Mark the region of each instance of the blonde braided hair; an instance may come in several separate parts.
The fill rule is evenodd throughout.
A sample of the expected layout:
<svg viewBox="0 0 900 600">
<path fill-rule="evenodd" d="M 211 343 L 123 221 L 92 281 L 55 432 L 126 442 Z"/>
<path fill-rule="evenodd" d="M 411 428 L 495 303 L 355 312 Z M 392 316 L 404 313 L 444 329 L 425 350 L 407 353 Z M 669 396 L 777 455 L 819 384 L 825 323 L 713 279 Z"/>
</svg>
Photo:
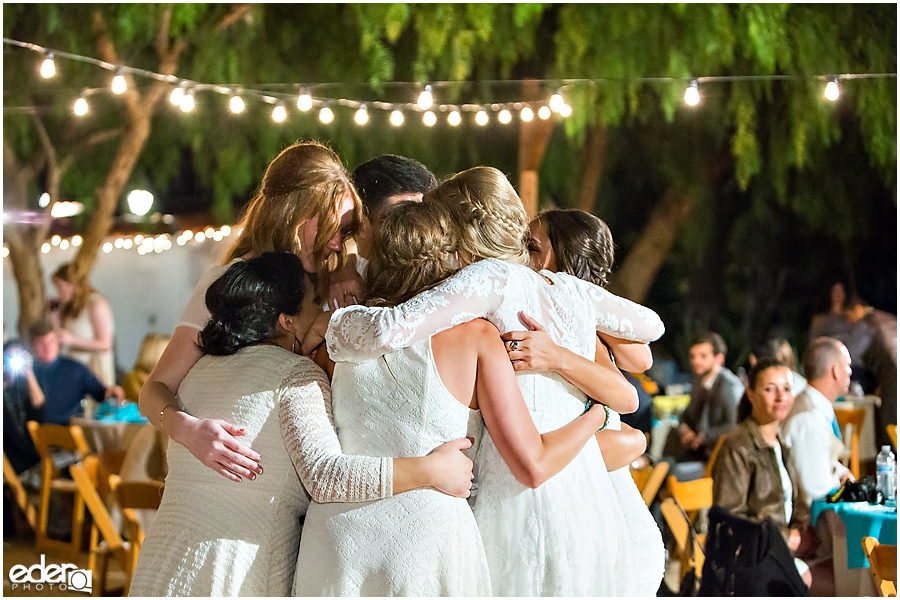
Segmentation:
<svg viewBox="0 0 900 600">
<path fill-rule="evenodd" d="M 521 201 L 504 174 L 495 168 L 481 166 L 462 171 L 424 195 L 423 202 L 441 204 L 448 207 L 460 230 L 459 248 L 470 255 L 472 260 L 491 258 L 506 262 L 524 265 L 530 263 L 527 247 L 529 236 L 528 219 Z"/>
</svg>

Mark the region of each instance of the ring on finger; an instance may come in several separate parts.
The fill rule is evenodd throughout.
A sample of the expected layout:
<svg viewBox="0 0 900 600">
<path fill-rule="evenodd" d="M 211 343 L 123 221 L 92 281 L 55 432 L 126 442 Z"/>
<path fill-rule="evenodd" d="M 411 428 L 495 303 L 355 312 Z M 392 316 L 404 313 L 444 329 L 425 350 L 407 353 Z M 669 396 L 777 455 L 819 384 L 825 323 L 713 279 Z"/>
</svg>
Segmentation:
<svg viewBox="0 0 900 600">
<path fill-rule="evenodd" d="M 518 348 L 518 340 L 512 340 L 510 344 L 510 351 L 516 351 Z"/>
</svg>

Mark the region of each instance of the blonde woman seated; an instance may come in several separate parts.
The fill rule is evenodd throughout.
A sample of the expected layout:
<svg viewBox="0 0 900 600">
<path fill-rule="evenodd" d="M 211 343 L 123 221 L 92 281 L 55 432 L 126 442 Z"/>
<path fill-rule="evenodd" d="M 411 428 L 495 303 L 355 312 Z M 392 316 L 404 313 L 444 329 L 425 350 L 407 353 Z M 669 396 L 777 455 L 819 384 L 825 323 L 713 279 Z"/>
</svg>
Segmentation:
<svg viewBox="0 0 900 600">
<path fill-rule="evenodd" d="M 778 428 L 793 406 L 792 375 L 788 366 L 774 358 L 766 357 L 757 361 L 749 370 L 747 390 L 738 407 L 739 423 L 736 430 L 726 436 L 719 451 L 713 470 L 713 503 L 736 515 L 756 521 L 771 518 L 780 528 L 790 550 L 796 553 L 810 522 L 810 510 L 790 456 L 790 451 L 781 437 Z M 794 558 L 797 568 L 806 585 L 810 586 L 812 581 L 809 568 L 803 561 Z"/>
<path fill-rule="evenodd" d="M 123 387 L 126 399 L 134 402 L 138 402 L 140 390 L 166 348 L 171 336 L 159 333 L 149 333 L 144 336 L 132 371 L 123 378 Z"/>
</svg>

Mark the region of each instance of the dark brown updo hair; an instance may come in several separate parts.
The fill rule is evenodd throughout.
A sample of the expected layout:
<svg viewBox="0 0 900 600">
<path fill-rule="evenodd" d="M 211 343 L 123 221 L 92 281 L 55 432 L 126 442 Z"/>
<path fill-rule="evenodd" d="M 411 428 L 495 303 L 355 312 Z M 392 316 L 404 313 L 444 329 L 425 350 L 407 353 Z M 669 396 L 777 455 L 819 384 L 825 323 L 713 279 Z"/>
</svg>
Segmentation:
<svg viewBox="0 0 900 600">
<path fill-rule="evenodd" d="M 765 356 L 757 361 L 749 370 L 747 388 L 749 390 L 755 390 L 761 373 L 770 368 L 784 368 L 790 370 L 790 367 L 784 362 L 775 357 L 769 356 Z M 739 402 L 737 409 L 737 418 L 738 422 L 742 421 L 750 416 L 752 410 L 752 406 L 747 391 L 745 391 Z"/>
<path fill-rule="evenodd" d="M 404 201 L 387 208 L 383 214 L 373 241 L 372 256 L 367 268 L 367 285 L 366 298 L 367 304 L 377 306 L 391 306 L 404 302 L 419 293 L 436 285 L 459 270 L 457 251 L 459 237 L 457 228 L 447 207 L 437 203 L 424 203 Z"/>
<path fill-rule="evenodd" d="M 555 209 L 542 212 L 535 219 L 544 226 L 556 260 L 557 271 L 564 272 L 604 288 L 609 285 L 609 278 L 614 261 L 614 246 L 611 232 L 605 222 L 594 215 L 578 209 Z"/>
</svg>

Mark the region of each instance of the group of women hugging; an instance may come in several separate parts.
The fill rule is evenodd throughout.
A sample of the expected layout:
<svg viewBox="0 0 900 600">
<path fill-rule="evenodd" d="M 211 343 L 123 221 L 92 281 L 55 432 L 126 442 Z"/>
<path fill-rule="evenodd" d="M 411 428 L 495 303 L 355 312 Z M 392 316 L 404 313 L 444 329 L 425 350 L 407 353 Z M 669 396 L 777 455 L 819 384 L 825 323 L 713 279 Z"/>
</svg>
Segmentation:
<svg viewBox="0 0 900 600">
<path fill-rule="evenodd" d="M 617 413 L 636 409 L 637 393 L 618 370 L 644 371 L 652 360 L 647 344 L 664 333 L 656 313 L 604 289 L 613 258 L 611 236 L 603 221 L 579 211 L 549 211 L 531 222 L 507 177 L 494 168 L 477 167 L 456 174 L 426 193 L 421 202 L 398 202 L 377 219 L 361 302 L 324 314 L 321 308 L 347 237 L 354 235 L 365 217 L 349 174 L 333 151 L 318 143 L 298 143 L 286 149 L 269 165 L 257 196 L 248 205 L 240 234 L 224 263 L 211 269 L 200 282 L 166 351 L 141 392 L 141 411 L 171 438 L 165 492 L 139 557 L 129 593 L 139 596 L 394 596 L 655 596 L 665 569 L 662 537 L 626 468 L 646 448 L 643 434 L 620 424 Z"/>
</svg>

